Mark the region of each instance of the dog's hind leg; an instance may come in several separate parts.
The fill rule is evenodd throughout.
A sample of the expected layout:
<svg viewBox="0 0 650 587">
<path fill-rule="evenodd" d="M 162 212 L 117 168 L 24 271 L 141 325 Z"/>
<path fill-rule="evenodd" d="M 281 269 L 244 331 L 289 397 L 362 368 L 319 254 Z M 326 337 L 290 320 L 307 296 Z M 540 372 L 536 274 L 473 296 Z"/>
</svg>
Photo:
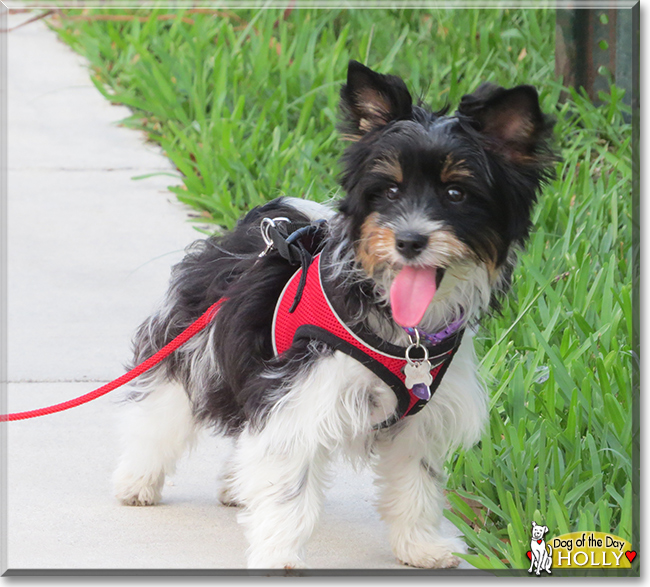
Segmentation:
<svg viewBox="0 0 650 587">
<path fill-rule="evenodd" d="M 126 407 L 127 412 L 122 433 L 123 451 L 113 478 L 115 493 L 119 500 L 128 505 L 144 506 L 156 504 L 160 499 L 165 476 L 174 472 L 177 460 L 192 443 L 196 437 L 197 427 L 193 419 L 190 401 L 183 387 L 175 382 L 165 381 L 160 383 L 138 401 L 131 400 Z"/>
<path fill-rule="evenodd" d="M 551 568 L 552 564 L 552 548 L 550 544 L 545 546 L 545 564 L 544 568 L 548 574 L 552 574 Z M 548 551 L 546 550 L 546 546 L 548 547 Z"/>
</svg>

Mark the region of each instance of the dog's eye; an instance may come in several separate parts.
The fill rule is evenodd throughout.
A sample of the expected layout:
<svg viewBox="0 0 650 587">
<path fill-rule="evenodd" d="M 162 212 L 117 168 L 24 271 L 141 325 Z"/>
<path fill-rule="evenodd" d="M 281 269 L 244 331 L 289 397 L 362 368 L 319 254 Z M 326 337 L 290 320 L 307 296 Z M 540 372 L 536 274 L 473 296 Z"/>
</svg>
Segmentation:
<svg viewBox="0 0 650 587">
<path fill-rule="evenodd" d="M 396 200 L 399 196 L 399 190 L 398 186 L 394 185 L 391 185 L 386 191 L 386 197 L 390 200 Z"/>
<path fill-rule="evenodd" d="M 445 195 L 447 200 L 452 203 L 460 203 L 464 201 L 466 197 L 465 192 L 460 189 L 455 187 L 451 187 L 446 189 Z"/>
</svg>

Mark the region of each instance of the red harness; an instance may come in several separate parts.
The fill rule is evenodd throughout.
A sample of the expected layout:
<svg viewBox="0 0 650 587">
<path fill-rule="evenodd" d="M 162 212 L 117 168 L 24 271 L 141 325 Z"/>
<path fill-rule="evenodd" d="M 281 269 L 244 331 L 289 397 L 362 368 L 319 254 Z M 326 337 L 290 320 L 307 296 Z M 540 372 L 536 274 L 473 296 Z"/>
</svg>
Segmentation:
<svg viewBox="0 0 650 587">
<path fill-rule="evenodd" d="M 272 339 L 276 355 L 280 355 L 291 347 L 295 339 L 306 338 L 320 340 L 354 358 L 362 363 L 391 387 L 396 396 L 398 404 L 395 414 L 378 427 L 385 427 L 404 417 L 418 413 L 429 401 L 421 399 L 406 387 L 404 369 L 407 364 L 405 348 L 390 344 L 377 338 L 371 346 L 341 320 L 332 306 L 324 290 L 321 276 L 320 253 L 309 266 L 301 298 L 294 312 L 289 312 L 297 293 L 302 271 L 298 270 L 289 281 L 282 292 L 276 306 L 273 322 Z M 431 374 L 434 382 L 428 387 L 432 396 L 440 383 L 460 343 L 463 334 L 462 330 L 430 348 Z"/>
</svg>

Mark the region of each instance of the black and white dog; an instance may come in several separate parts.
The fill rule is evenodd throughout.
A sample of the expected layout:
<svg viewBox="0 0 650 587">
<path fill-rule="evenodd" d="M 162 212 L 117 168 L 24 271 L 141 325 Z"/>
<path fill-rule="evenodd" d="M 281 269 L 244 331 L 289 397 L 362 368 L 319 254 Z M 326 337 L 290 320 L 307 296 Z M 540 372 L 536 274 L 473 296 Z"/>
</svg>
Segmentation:
<svg viewBox="0 0 650 587">
<path fill-rule="evenodd" d="M 196 242 L 175 268 L 164 305 L 140 327 L 135 338 L 135 364 L 155 353 L 221 298 L 225 301 L 208 327 L 141 380 L 129 394 L 123 453 L 114 477 L 117 496 L 126 505 L 153 505 L 160 499 L 163 480 L 204 425 L 234 438 L 234 450 L 222 475 L 221 501 L 243 506 L 240 518 L 249 541 L 249 568 L 291 568 L 304 566 L 303 550 L 319 516 L 331 456 L 338 451 L 368 462 L 376 471 L 379 511 L 390 527 L 391 545 L 398 560 L 416 567 L 454 567 L 461 561 L 452 553 L 466 551 L 461 539 L 441 534 L 445 479 L 443 464 L 452 449 L 477 443 L 487 416 L 487 395 L 477 376 L 471 331 L 508 288 L 515 259 L 531 228 L 531 210 L 543 183 L 553 176 L 554 157 L 548 145 L 552 124 L 540 110 L 536 89 L 525 85 L 507 89 L 488 84 L 465 96 L 453 116 L 415 105 L 402 79 L 377 73 L 352 61 L 341 94 L 344 138 L 350 141 L 342 160 L 341 186 L 345 194 L 333 209 L 303 200 L 283 197 L 248 213 L 229 234 Z M 394 348 L 426 346 L 441 331 L 457 337 L 452 358 L 428 403 L 412 397 L 419 411 L 405 418 L 394 383 L 368 364 L 322 339 L 296 336 L 289 348 L 277 354 L 271 335 L 277 301 L 297 268 L 274 250 L 260 256 L 266 247 L 259 227 L 264 219 L 281 217 L 298 224 L 327 219 L 311 249 L 320 252 L 321 278 L 332 310 L 349 331 Z"/>
</svg>

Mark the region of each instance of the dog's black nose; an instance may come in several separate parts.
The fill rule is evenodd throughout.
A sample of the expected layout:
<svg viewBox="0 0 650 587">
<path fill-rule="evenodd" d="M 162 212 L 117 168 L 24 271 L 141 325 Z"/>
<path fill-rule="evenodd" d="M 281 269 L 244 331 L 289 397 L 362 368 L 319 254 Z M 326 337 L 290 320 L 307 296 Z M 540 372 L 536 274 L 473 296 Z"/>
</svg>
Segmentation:
<svg viewBox="0 0 650 587">
<path fill-rule="evenodd" d="M 428 243 L 428 236 L 413 232 L 406 232 L 396 235 L 396 247 L 403 257 L 407 259 L 412 259 L 418 256 L 426 247 Z"/>
</svg>

